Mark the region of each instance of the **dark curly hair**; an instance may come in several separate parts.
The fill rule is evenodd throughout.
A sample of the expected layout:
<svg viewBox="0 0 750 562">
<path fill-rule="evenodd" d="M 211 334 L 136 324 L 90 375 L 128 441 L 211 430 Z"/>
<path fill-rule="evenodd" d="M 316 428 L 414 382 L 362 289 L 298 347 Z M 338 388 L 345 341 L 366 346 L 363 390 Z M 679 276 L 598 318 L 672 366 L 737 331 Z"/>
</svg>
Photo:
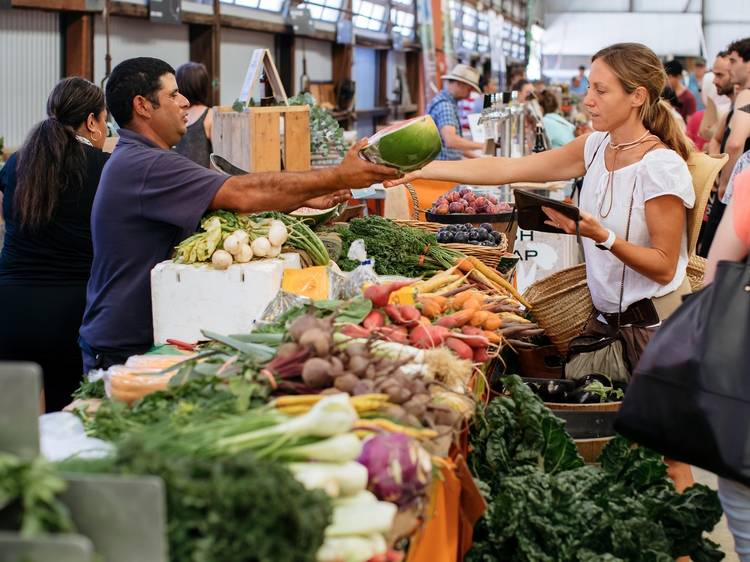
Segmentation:
<svg viewBox="0 0 750 562">
<path fill-rule="evenodd" d="M 106 101 L 110 112 L 119 126 L 123 127 L 129 124 L 133 116 L 132 103 L 136 96 L 143 96 L 158 108 L 158 100 L 155 94 L 161 87 L 160 78 L 166 74 L 175 74 L 174 68 L 164 61 L 159 59 L 147 57 L 139 57 L 126 60 L 116 66 L 109 77 L 106 87 Z"/>
</svg>

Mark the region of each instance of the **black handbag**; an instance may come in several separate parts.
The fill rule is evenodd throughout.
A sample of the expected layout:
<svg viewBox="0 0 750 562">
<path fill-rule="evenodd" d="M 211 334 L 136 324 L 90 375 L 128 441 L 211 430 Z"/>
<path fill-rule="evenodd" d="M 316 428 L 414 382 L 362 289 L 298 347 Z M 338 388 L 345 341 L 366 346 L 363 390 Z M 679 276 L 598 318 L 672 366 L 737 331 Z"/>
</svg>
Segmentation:
<svg viewBox="0 0 750 562">
<path fill-rule="evenodd" d="M 640 360 L 616 421 L 615 428 L 621 434 L 670 458 L 697 466 L 750 486 L 750 255 L 746 262 L 719 262 L 715 281 L 703 290 L 690 296 L 664 323 L 651 339 Z"/>
</svg>

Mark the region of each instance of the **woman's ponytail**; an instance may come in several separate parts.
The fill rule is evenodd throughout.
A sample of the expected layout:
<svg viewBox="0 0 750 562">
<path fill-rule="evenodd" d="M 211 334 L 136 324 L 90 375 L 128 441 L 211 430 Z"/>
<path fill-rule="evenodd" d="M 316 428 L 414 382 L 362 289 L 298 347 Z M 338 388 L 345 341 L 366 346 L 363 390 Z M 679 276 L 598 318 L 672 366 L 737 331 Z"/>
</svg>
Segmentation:
<svg viewBox="0 0 750 562">
<path fill-rule="evenodd" d="M 24 228 L 36 229 L 52 219 L 63 190 L 80 188 L 84 184 L 85 166 L 85 152 L 82 144 L 76 140 L 76 130 L 92 114 L 97 118 L 105 108 L 104 97 L 101 89 L 85 79 L 75 77 L 64 79 L 55 86 L 48 99 L 47 106 L 48 118 L 38 124 L 32 129 L 18 154 L 17 169 L 17 181 L 14 200 L 14 216 Z"/>
<path fill-rule="evenodd" d="M 677 119 L 676 119 L 668 102 L 662 99 L 657 99 L 656 103 L 644 104 L 641 115 L 644 126 L 655 135 L 658 136 L 665 145 L 679 154 L 686 162 L 691 152 L 695 150 L 693 143 L 685 134 Z"/>
</svg>

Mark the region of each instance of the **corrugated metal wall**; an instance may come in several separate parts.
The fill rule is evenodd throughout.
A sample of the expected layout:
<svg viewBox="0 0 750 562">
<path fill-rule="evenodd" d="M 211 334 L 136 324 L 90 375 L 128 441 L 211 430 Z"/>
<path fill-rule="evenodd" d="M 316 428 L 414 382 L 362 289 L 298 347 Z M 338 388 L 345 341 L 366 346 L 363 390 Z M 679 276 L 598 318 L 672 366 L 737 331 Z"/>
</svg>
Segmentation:
<svg viewBox="0 0 750 562">
<path fill-rule="evenodd" d="M 0 136 L 5 137 L 5 144 L 10 147 L 20 145 L 31 127 L 45 117 L 46 99 L 53 86 L 62 77 L 61 56 L 62 45 L 58 13 L 14 9 L 12 10 L 0 10 L 0 52 L 2 56 L 4 76 L 0 83 Z"/>
</svg>

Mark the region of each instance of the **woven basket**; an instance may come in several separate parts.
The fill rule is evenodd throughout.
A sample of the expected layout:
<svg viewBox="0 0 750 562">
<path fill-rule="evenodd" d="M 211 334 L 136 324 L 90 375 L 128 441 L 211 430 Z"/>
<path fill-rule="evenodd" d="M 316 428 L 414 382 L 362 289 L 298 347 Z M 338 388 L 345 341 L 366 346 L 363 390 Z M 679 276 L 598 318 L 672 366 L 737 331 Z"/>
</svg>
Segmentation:
<svg viewBox="0 0 750 562">
<path fill-rule="evenodd" d="M 502 255 L 507 252 L 508 246 L 508 239 L 506 233 L 501 233 L 501 239 L 499 245 L 492 247 L 486 247 L 468 244 L 454 243 L 441 244 L 441 246 L 454 250 L 459 251 L 465 255 L 475 257 L 489 267 L 495 269 L 500 262 Z M 435 233 L 446 225 L 433 222 L 424 222 L 412 220 L 396 220 L 395 222 L 400 225 L 412 228 L 417 228 L 429 232 Z"/>
<path fill-rule="evenodd" d="M 590 293 L 587 285 L 585 264 L 581 264 L 561 271 L 531 285 L 523 295 L 531 306 L 534 318 L 561 354 L 566 356 L 570 340 L 582 333 L 586 323 L 590 317 L 593 309 Z"/>
<path fill-rule="evenodd" d="M 701 289 L 703 285 L 703 280 L 705 269 L 706 259 L 694 254 L 690 258 L 687 267 L 687 276 L 691 286 L 692 291 L 695 292 Z"/>
</svg>

